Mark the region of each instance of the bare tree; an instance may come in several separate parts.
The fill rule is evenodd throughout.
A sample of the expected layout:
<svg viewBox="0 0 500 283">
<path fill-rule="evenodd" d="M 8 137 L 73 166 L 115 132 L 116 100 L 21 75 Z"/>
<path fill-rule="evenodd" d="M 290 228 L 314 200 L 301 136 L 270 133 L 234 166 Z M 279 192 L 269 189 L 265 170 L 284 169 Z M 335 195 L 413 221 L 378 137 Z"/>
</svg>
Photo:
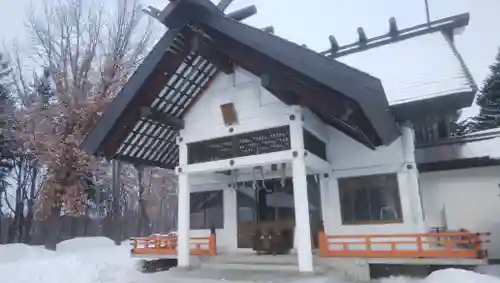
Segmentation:
<svg viewBox="0 0 500 283">
<path fill-rule="evenodd" d="M 29 35 L 29 43 L 31 47 L 31 63 L 44 70 L 44 76 L 51 78 L 48 92 L 54 95 L 38 97 L 37 101 L 24 106 L 17 114 L 17 126 L 19 138 L 23 141 L 23 151 L 28 151 L 47 172 L 36 207 L 35 216 L 48 223 L 46 248 L 55 249 L 58 235 L 59 219 L 62 214 L 77 215 L 85 215 L 88 202 L 86 178 L 95 173 L 101 163 L 95 158 L 82 151 L 79 146 L 85 135 L 97 120 L 102 112 L 103 108 L 116 94 L 147 53 L 152 37 L 150 21 L 142 27 L 140 8 L 136 0 L 114 0 L 115 7 L 104 6 L 103 2 L 88 0 L 45 0 L 41 9 L 31 11 L 26 27 Z M 21 69 L 17 74 L 17 84 L 20 94 L 29 93 L 21 90 L 31 88 L 25 83 L 24 74 Z M 21 95 L 20 100 L 28 101 L 29 97 Z M 106 5 L 112 4 L 106 1 Z"/>
</svg>

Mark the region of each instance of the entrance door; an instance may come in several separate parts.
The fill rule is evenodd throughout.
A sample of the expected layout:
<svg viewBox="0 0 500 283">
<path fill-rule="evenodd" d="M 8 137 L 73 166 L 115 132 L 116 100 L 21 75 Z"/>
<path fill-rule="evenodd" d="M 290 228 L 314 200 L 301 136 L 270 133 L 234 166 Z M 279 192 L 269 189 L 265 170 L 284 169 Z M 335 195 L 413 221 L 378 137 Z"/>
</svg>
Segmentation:
<svg viewBox="0 0 500 283">
<path fill-rule="evenodd" d="M 281 179 L 274 179 L 266 180 L 265 186 L 268 190 L 261 190 L 256 193 L 251 182 L 244 182 L 239 184 L 237 199 L 238 237 L 238 248 L 253 248 L 253 235 L 256 229 L 260 229 L 265 232 L 272 228 L 276 232 L 289 235 L 283 235 L 288 239 L 290 247 L 293 247 L 295 220 L 293 188 L 293 183 L 291 178 L 287 178 L 284 186 L 281 185 Z M 321 210 L 321 199 L 319 186 L 319 182 L 312 175 L 307 177 L 307 183 L 312 241 L 313 248 L 317 248 L 317 235 L 320 223 L 322 219 Z"/>
<path fill-rule="evenodd" d="M 287 239 L 288 244 L 292 249 L 293 245 L 293 233 L 295 224 L 294 217 L 294 208 L 293 189 L 291 179 L 287 179 L 284 188 L 281 184 L 281 180 L 274 179 L 265 181 L 265 188 L 261 188 L 256 191 L 253 187 L 253 182 L 248 182 L 240 183 L 238 190 L 237 204 L 238 210 L 238 248 L 253 248 L 253 235 L 258 228 L 264 233 L 272 229 L 276 232 L 282 233 Z"/>
<path fill-rule="evenodd" d="M 238 222 L 237 226 L 238 230 L 238 248 L 252 248 L 253 244 L 252 235 L 258 226 L 257 215 L 257 203 L 255 199 L 255 192 L 250 183 L 240 183 L 237 194 L 237 216 Z"/>
</svg>

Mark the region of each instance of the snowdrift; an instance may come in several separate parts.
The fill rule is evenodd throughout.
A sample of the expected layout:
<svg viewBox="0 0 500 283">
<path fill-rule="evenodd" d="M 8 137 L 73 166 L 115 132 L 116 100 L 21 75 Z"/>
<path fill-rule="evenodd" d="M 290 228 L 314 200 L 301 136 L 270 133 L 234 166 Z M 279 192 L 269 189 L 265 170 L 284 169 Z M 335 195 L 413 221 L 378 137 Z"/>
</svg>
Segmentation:
<svg viewBox="0 0 500 283">
<path fill-rule="evenodd" d="M 137 282 L 133 278 L 139 278 L 145 276 L 135 269 L 135 261 L 129 258 L 129 246 L 115 246 L 112 240 L 96 237 L 98 238 L 80 238 L 66 241 L 59 244 L 57 252 L 48 251 L 40 247 L 32 247 L 19 244 L 0 246 L 0 273 L 2 277 L 1 282 L 16 283 L 111 283 Z"/>
<path fill-rule="evenodd" d="M 381 280 L 381 283 L 500 283 L 500 278 L 488 275 L 478 273 L 471 271 L 459 269 L 450 268 L 436 271 L 432 273 L 424 279 L 420 279 L 404 277 L 397 277 L 385 278 Z"/>
<path fill-rule="evenodd" d="M 158 274 L 143 274 L 136 269 L 137 261 L 130 258 L 128 242 L 124 242 L 121 246 L 115 246 L 111 239 L 96 237 L 94 238 L 79 238 L 59 243 L 57 252 L 48 251 L 41 247 L 15 244 L 0 246 L 0 266 L 1 282 L 12 283 L 141 283 L 170 282 L 168 273 Z M 400 277 L 386 278 L 379 281 L 383 283 L 500 283 L 500 278 L 475 272 L 457 269 L 446 269 L 434 272 L 424 279 L 419 279 Z M 201 281 L 193 279 L 184 281 L 193 283 Z M 303 277 L 301 282 L 307 282 Z M 352 283 L 344 282 L 334 281 L 338 283 Z M 489 268 L 490 274 L 493 268 Z"/>
<path fill-rule="evenodd" d="M 24 244 L 9 244 L 7 245 L 0 245 L 0 266 L 5 263 L 10 262 L 21 260 L 32 260 L 38 258 L 45 258 L 52 257 L 56 256 L 56 253 L 45 249 L 44 247 L 33 246 L 29 246 Z"/>
<path fill-rule="evenodd" d="M 470 271 L 459 269 L 450 268 L 450 269 L 439 270 L 432 273 L 426 278 L 422 280 L 422 283 L 444 283 L 448 282 L 459 283 L 500 283 L 500 278 L 499 278 Z"/>
<path fill-rule="evenodd" d="M 96 250 L 111 248 L 115 246 L 113 241 L 111 239 L 104 237 L 82 237 L 80 238 L 76 238 L 62 242 L 57 245 L 57 252 L 71 253 L 88 252 L 92 252 Z"/>
</svg>

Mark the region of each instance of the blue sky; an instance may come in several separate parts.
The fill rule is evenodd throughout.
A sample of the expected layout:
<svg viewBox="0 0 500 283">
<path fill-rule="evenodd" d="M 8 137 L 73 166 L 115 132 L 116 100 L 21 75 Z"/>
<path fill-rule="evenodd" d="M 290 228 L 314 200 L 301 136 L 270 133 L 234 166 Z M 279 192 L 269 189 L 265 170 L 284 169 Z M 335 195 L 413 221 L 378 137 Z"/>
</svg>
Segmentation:
<svg viewBox="0 0 500 283">
<path fill-rule="evenodd" d="M 274 26 L 276 34 L 280 36 L 301 44 L 307 44 L 309 48 L 320 51 L 329 48 L 328 35 L 334 35 L 341 46 L 355 41 L 357 36 L 356 28 L 361 25 L 369 37 L 386 33 L 388 29 L 388 19 L 393 16 L 397 19 L 398 26 L 402 28 L 422 23 L 426 20 L 424 5 L 424 0 L 294 0 L 235 0 L 228 10 L 232 10 L 253 4 L 258 8 L 259 13 L 245 22 L 256 27 Z M 500 18 L 497 13 L 500 9 L 500 0 L 429 0 L 431 11 L 431 18 L 436 19 L 460 13 L 469 12 L 471 16 L 470 24 L 462 35 L 456 37 L 457 45 L 478 84 L 481 84 L 488 72 L 488 67 L 492 62 L 500 44 L 500 34 L 496 27 L 500 26 Z M 10 23 L 0 29 L 0 39 L 7 43 L 14 37 L 23 37 L 23 23 L 27 8 L 31 1 L 36 4 L 39 0 L 0 0 L 0 18 L 3 23 Z M 144 4 L 162 8 L 167 4 L 169 0 L 141 0 Z"/>
</svg>

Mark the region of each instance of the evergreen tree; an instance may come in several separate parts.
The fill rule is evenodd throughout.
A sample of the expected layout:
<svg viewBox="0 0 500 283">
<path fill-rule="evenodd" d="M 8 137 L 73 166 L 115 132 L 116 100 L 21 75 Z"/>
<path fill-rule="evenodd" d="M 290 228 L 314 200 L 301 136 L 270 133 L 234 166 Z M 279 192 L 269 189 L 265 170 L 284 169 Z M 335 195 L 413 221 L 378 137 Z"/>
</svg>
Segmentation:
<svg viewBox="0 0 500 283">
<path fill-rule="evenodd" d="M 9 65 L 2 54 L 0 52 L 0 192 L 6 187 L 6 178 L 13 167 L 14 161 L 14 156 L 12 151 L 13 141 L 11 133 L 11 130 L 13 126 L 13 116 L 14 104 L 10 90 L 10 70 Z"/>
<path fill-rule="evenodd" d="M 500 127 L 500 49 L 497 55 L 494 63 L 490 67 L 490 74 L 484 83 L 479 94 L 476 102 L 481 107 L 479 115 L 470 119 L 471 120 L 470 125 L 473 131 L 477 131 Z"/>
</svg>

